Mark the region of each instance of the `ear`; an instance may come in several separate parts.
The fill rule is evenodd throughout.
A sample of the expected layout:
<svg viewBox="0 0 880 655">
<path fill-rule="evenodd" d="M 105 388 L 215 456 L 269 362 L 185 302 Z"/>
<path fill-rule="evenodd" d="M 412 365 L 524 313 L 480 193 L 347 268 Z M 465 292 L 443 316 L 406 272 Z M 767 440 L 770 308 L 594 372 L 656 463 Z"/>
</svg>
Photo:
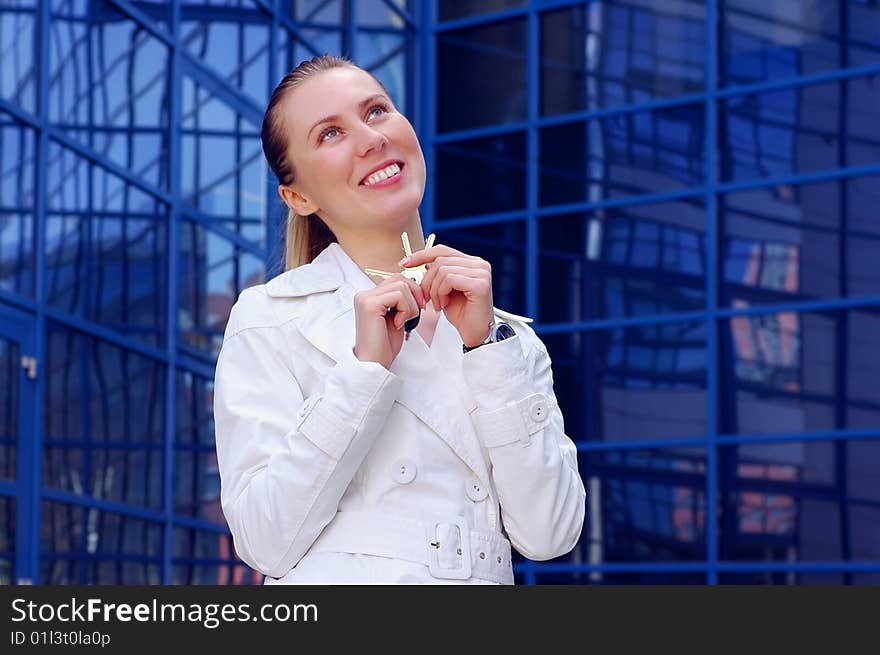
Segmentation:
<svg viewBox="0 0 880 655">
<path fill-rule="evenodd" d="M 301 216 L 308 216 L 318 211 L 319 207 L 290 186 L 284 185 L 278 185 L 278 191 L 279 195 L 287 206 Z"/>
</svg>

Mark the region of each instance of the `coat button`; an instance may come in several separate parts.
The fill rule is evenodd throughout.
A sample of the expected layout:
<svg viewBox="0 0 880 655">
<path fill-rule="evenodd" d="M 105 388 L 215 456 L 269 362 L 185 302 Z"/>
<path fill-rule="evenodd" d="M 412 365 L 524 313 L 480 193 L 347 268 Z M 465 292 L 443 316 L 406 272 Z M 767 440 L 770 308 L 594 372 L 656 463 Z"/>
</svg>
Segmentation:
<svg viewBox="0 0 880 655">
<path fill-rule="evenodd" d="M 530 406 L 530 414 L 533 420 L 540 422 L 546 420 L 548 413 L 546 403 L 542 400 L 537 400 Z"/>
<path fill-rule="evenodd" d="M 471 478 L 466 483 L 466 492 L 469 498 L 474 502 L 478 502 L 484 499 L 488 496 L 488 492 L 480 481 L 475 478 Z"/>
<path fill-rule="evenodd" d="M 416 463 L 409 459 L 401 459 L 394 463 L 392 471 L 392 476 L 395 481 L 400 484 L 408 484 L 415 478 L 417 470 Z"/>
</svg>

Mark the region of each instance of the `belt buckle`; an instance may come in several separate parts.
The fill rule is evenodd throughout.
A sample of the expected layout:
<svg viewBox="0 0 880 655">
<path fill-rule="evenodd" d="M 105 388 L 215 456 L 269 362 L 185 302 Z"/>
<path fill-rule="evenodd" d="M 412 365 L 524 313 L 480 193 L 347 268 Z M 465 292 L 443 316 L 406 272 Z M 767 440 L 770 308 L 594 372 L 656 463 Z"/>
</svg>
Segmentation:
<svg viewBox="0 0 880 655">
<path fill-rule="evenodd" d="M 465 580 L 470 578 L 472 574 L 470 535 L 470 529 L 465 519 L 461 517 L 456 517 L 452 519 L 433 520 L 425 526 L 426 538 L 426 546 L 428 553 L 428 564 L 431 575 L 436 578 Z M 440 566 L 439 557 L 439 547 L 431 544 L 439 544 L 436 530 L 437 526 L 444 523 L 458 526 L 459 531 L 461 547 L 461 566 L 457 568 L 444 568 Z"/>
</svg>

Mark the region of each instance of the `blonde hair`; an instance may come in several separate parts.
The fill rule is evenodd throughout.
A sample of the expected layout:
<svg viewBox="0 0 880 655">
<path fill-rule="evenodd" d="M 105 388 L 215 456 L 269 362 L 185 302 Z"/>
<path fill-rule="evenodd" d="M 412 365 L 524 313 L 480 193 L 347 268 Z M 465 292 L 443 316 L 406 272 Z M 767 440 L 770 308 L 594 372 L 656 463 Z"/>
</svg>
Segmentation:
<svg viewBox="0 0 880 655">
<path fill-rule="evenodd" d="M 279 105 L 286 95 L 314 75 L 334 68 L 347 67 L 363 70 L 347 58 L 326 54 L 302 62 L 284 76 L 271 95 L 263 120 L 261 134 L 262 147 L 266 160 L 281 185 L 291 185 L 295 178 L 292 164 L 289 160 L 287 151 L 288 141 L 281 119 Z M 338 241 L 336 236 L 321 218 L 315 214 L 303 216 L 289 208 L 284 230 L 285 246 L 285 271 L 310 262 L 331 243 Z M 379 80 L 368 71 L 364 71 L 373 77 L 387 95 L 387 90 Z"/>
</svg>

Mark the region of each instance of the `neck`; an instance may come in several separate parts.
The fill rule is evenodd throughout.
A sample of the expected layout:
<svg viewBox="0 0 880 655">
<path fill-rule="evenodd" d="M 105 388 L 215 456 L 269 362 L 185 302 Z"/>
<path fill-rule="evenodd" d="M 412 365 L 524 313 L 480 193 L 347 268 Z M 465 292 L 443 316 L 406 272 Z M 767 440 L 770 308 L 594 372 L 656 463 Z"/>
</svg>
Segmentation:
<svg viewBox="0 0 880 655">
<path fill-rule="evenodd" d="M 394 273 L 403 270 L 398 263 L 404 256 L 401 233 L 406 230 L 412 252 L 424 249 L 425 241 L 418 212 L 414 212 L 406 221 L 402 228 L 398 226 L 387 230 L 371 229 L 368 233 L 340 230 L 335 233 L 339 244 L 360 269 L 371 268 Z M 378 283 L 381 279 L 372 275 L 371 279 Z"/>
</svg>

